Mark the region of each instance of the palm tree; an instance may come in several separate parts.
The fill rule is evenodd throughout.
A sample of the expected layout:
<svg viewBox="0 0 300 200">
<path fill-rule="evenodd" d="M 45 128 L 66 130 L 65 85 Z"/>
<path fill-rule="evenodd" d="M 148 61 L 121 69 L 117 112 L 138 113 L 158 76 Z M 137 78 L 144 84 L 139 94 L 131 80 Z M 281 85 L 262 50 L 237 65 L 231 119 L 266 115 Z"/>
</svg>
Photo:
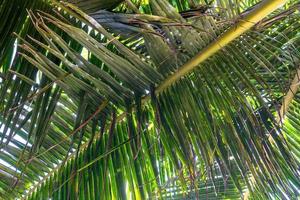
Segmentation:
<svg viewBox="0 0 300 200">
<path fill-rule="evenodd" d="M 295 0 L 192 0 L 71 0 L 60 2 L 53 0 L 1 0 L 0 5 L 1 20 L 0 25 L 0 70 L 1 74 L 0 119 L 0 195 L 1 199 L 202 199 L 298 199 L 300 188 L 300 95 L 298 91 L 300 72 L 300 4 Z"/>
</svg>

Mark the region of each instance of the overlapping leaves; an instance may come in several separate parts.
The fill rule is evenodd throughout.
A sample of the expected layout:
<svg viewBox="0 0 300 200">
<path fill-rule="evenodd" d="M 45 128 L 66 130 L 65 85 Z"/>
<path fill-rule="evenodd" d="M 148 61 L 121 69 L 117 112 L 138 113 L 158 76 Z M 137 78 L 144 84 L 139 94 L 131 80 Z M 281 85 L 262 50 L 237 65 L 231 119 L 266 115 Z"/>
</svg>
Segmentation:
<svg viewBox="0 0 300 200">
<path fill-rule="evenodd" d="M 161 93 L 155 96 L 155 86 L 189 59 L 225 30 L 227 25 L 219 24 L 215 17 L 203 16 L 186 20 L 164 0 L 154 0 L 144 7 L 151 10 L 151 14 L 161 15 L 155 19 L 167 19 L 167 23 L 160 21 L 154 25 L 143 22 L 147 32 L 141 31 L 136 46 L 144 46 L 142 52 L 130 45 L 130 50 L 93 20 L 71 6 L 61 5 L 67 11 L 95 29 L 91 31 L 74 18 L 53 17 L 46 14 L 32 15 L 34 26 L 43 39 L 28 38 L 21 46 L 23 50 L 22 56 L 41 71 L 45 80 L 44 87 L 54 81 L 52 103 L 46 104 L 49 97 L 45 94 L 43 99 L 34 101 L 34 108 L 42 108 L 41 113 L 45 113 L 48 106 L 51 123 L 43 128 L 37 127 L 32 152 L 41 154 L 48 162 L 61 163 L 67 154 L 72 154 L 74 159 L 68 162 L 58 171 L 45 177 L 45 181 L 33 195 L 31 199 L 48 197 L 84 197 L 92 199 L 96 197 L 114 198 L 149 198 L 156 196 L 163 197 L 166 183 L 176 174 L 179 180 L 173 183 L 185 193 L 198 189 L 208 179 L 216 192 L 220 173 L 223 179 L 222 184 L 226 185 L 229 178 L 235 192 L 242 194 L 245 184 L 251 190 L 256 190 L 264 197 L 274 193 L 280 198 L 286 195 L 296 195 L 299 184 L 297 167 L 299 161 L 291 155 L 273 116 L 278 99 L 286 90 L 289 78 L 287 70 L 293 71 L 296 64 L 294 58 L 299 58 L 297 46 L 292 44 L 287 53 L 285 45 L 289 41 L 298 41 L 296 30 L 291 33 L 285 24 L 275 24 L 277 31 L 273 31 L 272 26 L 264 32 L 264 27 L 243 36 L 207 61 L 191 74 Z M 286 19 L 285 23 L 297 27 L 299 17 L 297 13 Z M 144 103 L 140 96 L 148 94 L 150 90 L 153 104 Z M 234 19 L 240 11 L 236 10 L 223 15 L 224 19 Z M 89 117 L 106 99 L 110 102 L 104 109 Z M 30 163 L 24 173 L 26 177 L 38 164 Z M 72 140 L 65 138 L 65 134 L 72 132 Z M 46 156 L 59 155 L 59 160 L 51 159 Z M 59 95 L 62 89 L 61 97 L 57 96 L 59 104 L 55 102 L 55 94 Z M 43 154 L 47 146 L 49 142 L 51 150 Z M 47 115 L 42 115 L 41 121 L 48 120 Z M 256 181 L 256 186 L 250 180 L 252 175 Z M 55 110 L 51 110 L 51 104 L 57 104 Z M 125 195 L 125 191 L 131 191 L 130 197 Z M 87 126 L 80 125 L 88 119 Z M 93 138 L 98 138 L 96 143 L 91 143 Z M 88 53 L 88 57 L 83 55 L 82 50 Z M 175 27 L 168 19 L 176 22 Z M 125 113 L 116 118 L 116 114 Z M 42 139 L 37 133 L 43 133 Z M 59 142 L 55 145 L 60 139 L 67 144 Z M 187 26 L 192 21 L 193 26 Z M 60 105 L 66 105 L 63 110 Z"/>
</svg>

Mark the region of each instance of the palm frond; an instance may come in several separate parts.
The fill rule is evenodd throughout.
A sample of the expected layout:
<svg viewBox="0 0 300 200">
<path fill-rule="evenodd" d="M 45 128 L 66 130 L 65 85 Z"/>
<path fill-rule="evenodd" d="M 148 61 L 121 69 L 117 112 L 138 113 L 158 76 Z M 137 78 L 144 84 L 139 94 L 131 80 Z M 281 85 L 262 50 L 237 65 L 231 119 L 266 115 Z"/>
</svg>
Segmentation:
<svg viewBox="0 0 300 200">
<path fill-rule="evenodd" d="M 203 15 L 195 14 L 200 8 L 195 1 L 179 1 L 153 0 L 142 4 L 137 1 L 128 4 L 130 10 L 140 10 L 139 14 L 121 13 L 124 8 L 117 8 L 114 13 L 98 10 L 118 5 L 121 1 L 101 1 L 97 3 L 74 2 L 80 9 L 70 4 L 53 2 L 54 11 L 31 12 L 27 24 L 33 27 L 29 37 L 19 36 L 19 52 L 1 88 L 2 126 L 1 159 L 9 165 L 0 164 L 0 193 L 10 198 L 21 197 L 25 199 L 69 198 L 74 199 L 142 199 L 222 198 L 239 199 L 249 190 L 252 198 L 296 198 L 299 194 L 299 151 L 297 135 L 297 105 L 298 97 L 296 93 L 282 129 L 275 118 L 280 108 L 279 103 L 287 92 L 299 63 L 299 13 L 292 1 L 285 7 L 261 21 L 266 16 L 278 7 L 284 1 L 266 1 L 253 7 L 255 1 L 241 1 L 233 6 L 230 1 L 207 2 Z M 193 12 L 187 17 L 187 12 Z"/>
</svg>

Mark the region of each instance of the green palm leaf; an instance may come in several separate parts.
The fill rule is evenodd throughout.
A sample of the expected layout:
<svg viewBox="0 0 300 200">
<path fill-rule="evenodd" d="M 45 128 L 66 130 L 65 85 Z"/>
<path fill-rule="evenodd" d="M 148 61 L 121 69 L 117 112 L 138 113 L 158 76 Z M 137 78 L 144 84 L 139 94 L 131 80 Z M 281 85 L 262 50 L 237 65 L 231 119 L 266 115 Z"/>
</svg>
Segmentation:
<svg viewBox="0 0 300 200">
<path fill-rule="evenodd" d="M 47 199 L 204 199 L 239 199 L 244 197 L 257 199 L 276 198 L 296 198 L 299 194 L 299 169 L 298 110 L 297 78 L 299 63 L 299 4 L 291 1 L 261 21 L 261 17 L 276 9 L 280 1 L 266 1 L 259 4 L 255 1 L 204 1 L 202 5 L 196 0 L 184 1 L 175 0 L 127 1 L 116 8 L 122 1 L 68 1 L 75 4 L 41 1 L 42 8 L 24 3 L 24 17 L 10 32 L 18 32 L 18 40 L 3 33 L 5 39 L 1 44 L 4 59 L 0 58 L 4 78 L 1 84 L 1 114 L 0 193 L 2 198 Z M 11 47 L 14 42 L 19 45 L 17 56 L 11 61 L 14 56 Z M 25 7 L 42 10 L 30 12 L 26 20 Z M 0 4 L 0 10 L 7 6 L 8 2 Z M 285 119 L 281 125 L 280 120 L 284 115 Z M 15 18 L 6 18 L 8 23 Z M 251 29 L 245 33 L 245 26 Z M 289 105 L 280 106 L 283 101 Z M 257 24 L 247 21 L 256 20 Z"/>
</svg>

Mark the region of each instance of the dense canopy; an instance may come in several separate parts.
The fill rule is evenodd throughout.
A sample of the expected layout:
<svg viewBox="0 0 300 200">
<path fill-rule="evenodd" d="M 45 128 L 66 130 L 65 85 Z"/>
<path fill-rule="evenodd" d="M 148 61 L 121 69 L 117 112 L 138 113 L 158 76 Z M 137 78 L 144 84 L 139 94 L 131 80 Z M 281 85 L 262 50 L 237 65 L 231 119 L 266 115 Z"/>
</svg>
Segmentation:
<svg viewBox="0 0 300 200">
<path fill-rule="evenodd" d="M 75 0 L 0 0 L 0 199 L 137 199 L 297 199 L 300 195 L 300 74 L 300 4 L 297 0 Z"/>
</svg>

